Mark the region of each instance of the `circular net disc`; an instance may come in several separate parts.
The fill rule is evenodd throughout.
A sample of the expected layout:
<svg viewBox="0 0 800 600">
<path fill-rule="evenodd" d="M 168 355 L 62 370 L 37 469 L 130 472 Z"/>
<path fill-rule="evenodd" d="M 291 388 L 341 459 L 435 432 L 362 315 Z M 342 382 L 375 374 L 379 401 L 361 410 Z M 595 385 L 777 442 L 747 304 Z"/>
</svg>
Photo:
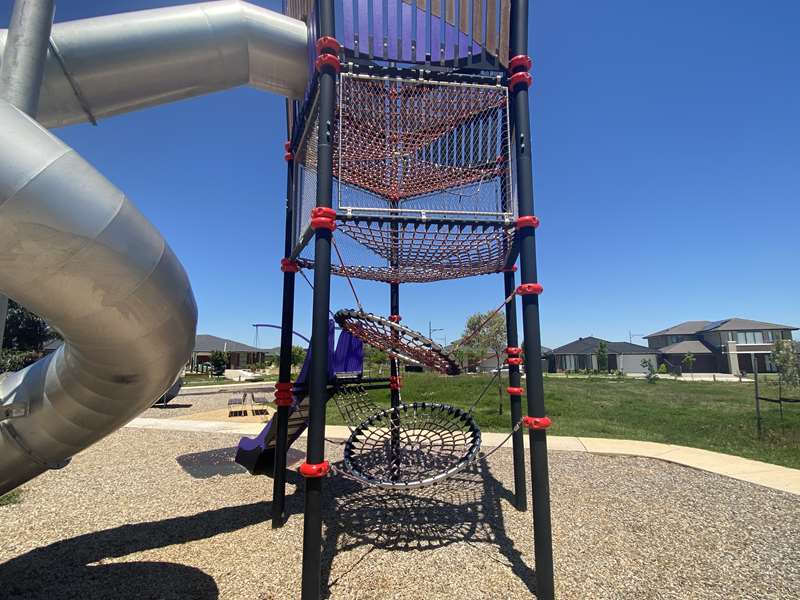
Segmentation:
<svg viewBox="0 0 800 600">
<path fill-rule="evenodd" d="M 480 450 L 481 440 L 480 431 L 470 414 L 458 408 L 443 404 L 422 402 L 402 405 L 383 410 L 370 417 L 354 429 L 344 448 L 344 469 L 353 477 L 369 485 L 390 488 L 417 487 L 434 484 L 461 471 L 472 463 Z"/>
<path fill-rule="evenodd" d="M 357 310 L 344 309 L 337 312 L 333 317 L 339 326 L 364 342 L 399 359 L 427 366 L 445 374 L 456 375 L 460 373 L 459 365 L 440 346 L 421 334 L 383 317 Z"/>
</svg>

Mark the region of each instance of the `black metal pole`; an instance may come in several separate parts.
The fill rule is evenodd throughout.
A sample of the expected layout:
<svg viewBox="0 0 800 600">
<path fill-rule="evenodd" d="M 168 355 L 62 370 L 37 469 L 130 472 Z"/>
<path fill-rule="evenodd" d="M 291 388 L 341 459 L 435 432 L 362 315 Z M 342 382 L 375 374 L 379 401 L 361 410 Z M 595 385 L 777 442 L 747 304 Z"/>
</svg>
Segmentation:
<svg viewBox="0 0 800 600">
<path fill-rule="evenodd" d="M 272 526 L 276 529 L 285 523 L 285 504 L 286 458 L 288 447 L 288 430 L 289 406 L 278 404 L 276 420 L 276 436 L 273 479 Z M 295 282 L 295 271 L 288 265 L 284 267 L 282 309 L 278 387 L 289 387 L 291 383 L 291 367 Z M 293 208 L 293 182 L 294 160 L 287 147 L 287 194 L 285 215 L 285 246 L 284 257 L 288 257 L 292 252 Z"/>
<path fill-rule="evenodd" d="M 524 437 L 522 427 L 518 429 L 512 436 L 512 443 L 515 495 L 515 505 L 518 510 L 523 511 L 527 510 L 527 499 L 524 450 Z M 516 308 L 516 297 L 514 293 L 516 286 L 514 270 L 507 270 L 504 274 L 504 284 L 505 298 L 512 297 L 505 307 L 507 346 L 512 347 L 519 347 Z M 522 418 L 521 398 L 520 394 L 510 394 L 510 410 L 512 427 L 520 422 Z M 518 365 L 509 363 L 509 388 L 520 388 L 521 384 L 520 368 Z"/>
<path fill-rule="evenodd" d="M 400 427 L 399 416 L 395 411 L 391 418 L 390 467 L 391 478 L 395 480 L 400 477 Z M 390 361 L 390 398 L 391 407 L 395 408 L 400 405 L 400 376 L 397 359 L 392 358 Z M 399 308 L 399 283 L 390 283 L 390 314 L 392 319 L 397 321 L 400 317 Z M 393 338 L 396 345 L 398 336 L 396 332 L 393 332 Z"/>
<path fill-rule="evenodd" d="M 330 299 L 331 253 L 331 230 L 324 227 L 315 227 L 315 254 L 311 349 L 312 353 L 309 386 L 310 401 L 307 452 L 307 465 L 321 465 L 324 461 L 325 411 L 328 392 L 328 319 Z M 333 151 L 337 70 L 329 63 L 321 62 L 319 72 L 319 126 L 316 201 L 316 209 L 332 207 Z M 321 595 L 322 493 L 323 478 L 305 476 L 305 498 L 302 585 L 302 600 L 317 600 Z M 333 0 L 316 0 L 319 37 L 334 36 L 334 9 Z"/>
<path fill-rule="evenodd" d="M 530 429 L 532 475 L 532 489 L 536 583 L 536 592 L 539 600 L 552 600 L 555 596 L 547 445 L 545 429 Z M 520 218 L 534 215 L 529 101 L 527 83 L 523 77 L 511 88 L 515 129 L 514 134 L 519 212 Z M 545 417 L 544 394 L 541 367 L 541 350 L 539 304 L 538 294 L 524 294 L 522 298 L 522 311 L 526 368 L 526 391 L 529 417 Z M 528 0 L 511 0 L 511 57 L 528 55 Z M 532 284 L 537 282 L 535 231 L 534 227 L 524 227 L 518 230 L 520 245 L 521 284 Z"/>
</svg>

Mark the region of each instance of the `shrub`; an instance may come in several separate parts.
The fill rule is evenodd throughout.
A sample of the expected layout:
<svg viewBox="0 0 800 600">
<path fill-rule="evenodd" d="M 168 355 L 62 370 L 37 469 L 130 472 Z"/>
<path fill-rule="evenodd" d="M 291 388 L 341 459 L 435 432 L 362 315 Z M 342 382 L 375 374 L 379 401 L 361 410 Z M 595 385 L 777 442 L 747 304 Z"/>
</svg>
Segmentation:
<svg viewBox="0 0 800 600">
<path fill-rule="evenodd" d="M 658 371 L 658 374 L 666 375 L 668 372 L 667 365 L 663 362 L 658 368 L 657 373 Z"/>
<path fill-rule="evenodd" d="M 210 361 L 212 368 L 212 374 L 215 376 L 223 376 L 228 364 L 228 357 L 227 353 L 220 351 L 215 351 L 211 354 Z"/>
<path fill-rule="evenodd" d="M 647 369 L 646 378 L 647 382 L 653 384 L 657 381 L 658 377 L 655 367 L 650 359 L 642 359 L 641 363 L 640 363 L 643 368 Z"/>
</svg>

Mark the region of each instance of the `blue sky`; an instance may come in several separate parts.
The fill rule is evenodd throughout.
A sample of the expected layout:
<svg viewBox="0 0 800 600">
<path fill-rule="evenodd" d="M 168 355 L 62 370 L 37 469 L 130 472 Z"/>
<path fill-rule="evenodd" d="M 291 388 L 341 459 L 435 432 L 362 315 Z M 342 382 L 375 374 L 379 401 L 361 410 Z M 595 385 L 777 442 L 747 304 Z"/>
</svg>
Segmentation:
<svg viewBox="0 0 800 600">
<path fill-rule="evenodd" d="M 800 325 L 798 227 L 800 210 L 800 82 L 798 78 L 800 3 L 794 1 L 678 0 L 672 2 L 547 0 L 534 2 L 531 35 L 535 82 L 533 88 L 536 213 L 543 219 L 538 235 L 543 344 L 553 347 L 587 334 L 618 341 L 686 320 L 741 317 Z M 167 238 L 189 273 L 200 310 L 198 331 L 253 343 L 252 322 L 279 322 L 285 176 L 283 99 L 248 89 L 238 89 L 101 121 L 99 127 L 73 126 L 55 131 L 124 191 Z M 496 307 L 502 300 L 502 277 L 487 276 L 458 281 L 401 287 L 403 323 L 427 333 L 429 320 L 449 342 L 460 334 L 467 315 Z M 187 2 L 120 0 L 97 2 L 74 0 L 58 4 L 56 21 Z M 355 282 L 367 311 L 388 313 L 388 285 Z M 310 289 L 298 281 L 296 329 L 309 332 Z M 351 307 L 354 302 L 345 281 L 334 279 L 332 308 Z M 277 332 L 261 333 L 262 343 L 277 345 Z M 3 3 L 0 26 L 6 27 L 11 3 Z M 278 2 L 256 2 L 277 9 Z"/>
</svg>

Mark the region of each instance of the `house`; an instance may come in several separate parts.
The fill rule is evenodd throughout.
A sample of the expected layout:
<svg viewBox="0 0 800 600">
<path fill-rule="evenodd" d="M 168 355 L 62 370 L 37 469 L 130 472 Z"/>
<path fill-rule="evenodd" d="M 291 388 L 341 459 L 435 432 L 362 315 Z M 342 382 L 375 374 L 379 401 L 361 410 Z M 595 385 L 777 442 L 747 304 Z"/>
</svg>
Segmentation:
<svg viewBox="0 0 800 600">
<path fill-rule="evenodd" d="M 216 351 L 227 352 L 229 357 L 227 368 L 236 369 L 263 362 L 269 357 L 278 357 L 278 349 L 259 349 L 237 341 L 206 334 L 197 334 L 195 340 L 195 345 L 188 366 L 189 370 L 196 371 L 201 364 L 210 362 L 211 354 Z"/>
<path fill-rule="evenodd" d="M 549 372 L 589 370 L 598 370 L 597 352 L 601 342 L 606 342 L 608 350 L 608 371 L 614 371 L 618 370 L 624 373 L 642 373 L 647 372 L 647 368 L 642 366 L 642 360 L 650 360 L 653 366 L 657 365 L 659 352 L 650 348 L 627 342 L 612 342 L 590 336 L 576 340 L 551 351 L 549 356 L 548 367 Z"/>
<path fill-rule="evenodd" d="M 676 371 L 681 365 L 684 357 L 690 352 L 695 358 L 692 372 L 717 372 L 737 375 L 743 372 L 753 372 L 752 356 L 746 352 L 763 352 L 772 348 L 775 341 L 782 339 L 792 340 L 792 333 L 797 327 L 740 318 L 731 318 L 717 321 L 688 321 L 645 336 L 649 347 L 660 352 L 661 361 Z M 773 372 L 777 369 L 769 354 L 756 354 L 758 370 L 762 372 Z"/>
</svg>

